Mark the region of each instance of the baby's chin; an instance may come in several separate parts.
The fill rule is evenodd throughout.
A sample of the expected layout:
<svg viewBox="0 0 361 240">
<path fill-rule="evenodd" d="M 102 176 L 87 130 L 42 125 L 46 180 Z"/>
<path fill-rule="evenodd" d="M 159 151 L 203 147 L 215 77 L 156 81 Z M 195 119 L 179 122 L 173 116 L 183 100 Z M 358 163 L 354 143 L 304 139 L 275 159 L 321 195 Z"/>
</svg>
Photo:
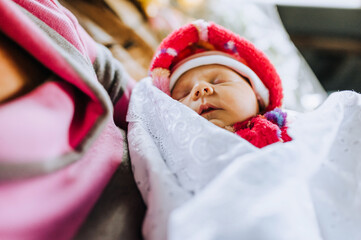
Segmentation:
<svg viewBox="0 0 361 240">
<path fill-rule="evenodd" d="M 217 126 L 225 129 L 231 132 L 234 132 L 233 124 L 231 125 L 225 123 L 221 120 L 217 119 L 213 119 L 209 120 L 209 121 Z"/>
</svg>

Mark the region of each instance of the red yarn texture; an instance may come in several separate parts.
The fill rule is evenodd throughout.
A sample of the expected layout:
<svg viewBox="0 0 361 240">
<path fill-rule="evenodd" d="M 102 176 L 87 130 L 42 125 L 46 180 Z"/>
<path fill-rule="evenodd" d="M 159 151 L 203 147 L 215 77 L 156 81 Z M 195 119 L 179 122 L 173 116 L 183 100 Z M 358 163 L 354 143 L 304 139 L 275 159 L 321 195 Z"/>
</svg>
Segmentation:
<svg viewBox="0 0 361 240">
<path fill-rule="evenodd" d="M 293 140 L 287 133 L 287 126 L 280 128 L 275 124 L 268 120 L 263 116 L 259 115 L 248 120 L 241 122 L 237 123 L 233 126 L 236 134 L 248 141 L 255 146 L 259 148 L 262 148 L 270 144 L 278 142 L 287 142 Z"/>
</svg>

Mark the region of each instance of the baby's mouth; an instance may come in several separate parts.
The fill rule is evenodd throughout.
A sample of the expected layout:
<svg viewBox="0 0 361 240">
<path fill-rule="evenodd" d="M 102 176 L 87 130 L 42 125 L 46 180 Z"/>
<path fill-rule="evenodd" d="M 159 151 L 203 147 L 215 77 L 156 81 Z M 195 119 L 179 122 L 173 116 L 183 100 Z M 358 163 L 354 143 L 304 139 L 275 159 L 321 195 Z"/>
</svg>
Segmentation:
<svg viewBox="0 0 361 240">
<path fill-rule="evenodd" d="M 202 116 L 215 110 L 217 110 L 220 108 L 217 108 L 211 105 L 207 104 L 205 105 L 201 105 L 201 106 L 198 111 L 198 114 Z"/>
</svg>

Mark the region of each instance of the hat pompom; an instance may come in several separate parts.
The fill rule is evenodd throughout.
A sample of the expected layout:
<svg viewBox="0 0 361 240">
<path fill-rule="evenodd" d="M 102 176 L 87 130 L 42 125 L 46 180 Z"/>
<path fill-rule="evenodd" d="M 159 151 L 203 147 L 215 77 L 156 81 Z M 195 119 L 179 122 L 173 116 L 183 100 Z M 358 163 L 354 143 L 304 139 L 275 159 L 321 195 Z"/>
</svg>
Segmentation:
<svg viewBox="0 0 361 240">
<path fill-rule="evenodd" d="M 276 124 L 281 128 L 285 126 L 286 126 L 287 113 L 282 111 L 281 109 L 277 108 L 275 108 L 275 109 L 264 114 L 264 115 L 266 118 L 267 119 L 273 123 Z"/>
<path fill-rule="evenodd" d="M 153 80 L 153 84 L 162 91 L 169 95 L 170 95 L 170 90 L 169 86 L 170 82 L 169 75 L 170 77 L 170 72 L 168 69 L 162 68 L 156 68 L 151 72 L 151 76 Z"/>
</svg>

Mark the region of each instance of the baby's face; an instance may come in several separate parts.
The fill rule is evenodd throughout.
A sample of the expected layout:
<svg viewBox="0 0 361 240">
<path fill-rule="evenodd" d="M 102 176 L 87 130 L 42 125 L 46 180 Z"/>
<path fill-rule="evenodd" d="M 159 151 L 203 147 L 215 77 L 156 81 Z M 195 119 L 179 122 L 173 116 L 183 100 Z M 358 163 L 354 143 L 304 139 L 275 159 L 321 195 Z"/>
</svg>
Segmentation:
<svg viewBox="0 0 361 240">
<path fill-rule="evenodd" d="M 256 115 L 259 111 L 258 101 L 254 92 L 249 83 L 243 77 L 227 67 L 220 65 L 207 65 L 194 68 L 188 71 L 181 76 L 176 83 L 171 93 L 171 97 L 186 105 L 211 122 L 218 126 L 223 128 L 245 120 Z"/>
</svg>

